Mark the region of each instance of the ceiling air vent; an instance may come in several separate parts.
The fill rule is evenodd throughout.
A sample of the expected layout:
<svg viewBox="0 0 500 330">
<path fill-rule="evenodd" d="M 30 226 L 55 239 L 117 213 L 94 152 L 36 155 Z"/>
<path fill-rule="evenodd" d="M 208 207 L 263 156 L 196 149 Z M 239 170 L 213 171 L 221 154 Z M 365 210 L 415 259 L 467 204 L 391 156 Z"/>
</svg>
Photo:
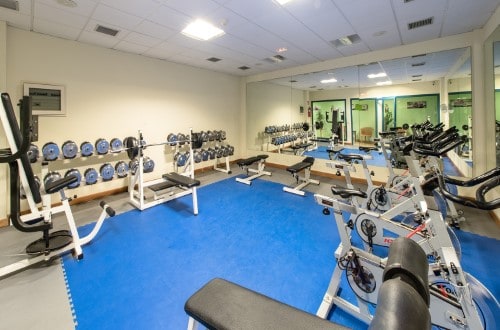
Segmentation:
<svg viewBox="0 0 500 330">
<path fill-rule="evenodd" d="M 18 1 L 10 0 L 0 0 L 0 7 L 12 10 L 19 11 L 19 5 Z"/>
<path fill-rule="evenodd" d="M 97 25 L 95 29 L 95 31 L 108 35 L 115 37 L 119 32 L 119 30 L 117 30 L 100 25 Z"/>
<path fill-rule="evenodd" d="M 419 54 L 411 56 L 413 58 L 424 57 L 427 55 L 425 54 Z"/>
<path fill-rule="evenodd" d="M 434 17 L 431 17 L 417 21 L 413 21 L 415 22 L 408 23 L 408 30 L 410 30 L 422 27 L 423 26 L 429 25 L 433 23 L 433 21 Z"/>
<path fill-rule="evenodd" d="M 207 61 L 214 62 L 214 63 L 222 60 L 219 58 L 213 57 L 211 57 L 207 59 Z"/>
<path fill-rule="evenodd" d="M 337 48 L 340 47 L 347 46 L 358 43 L 362 40 L 358 34 L 354 34 L 334 40 L 330 42 Z"/>
<path fill-rule="evenodd" d="M 403 0 L 404 3 L 408 3 L 414 0 Z"/>
<path fill-rule="evenodd" d="M 415 74 L 417 75 L 412 75 L 413 78 L 417 78 L 422 77 L 422 74 Z"/>
<path fill-rule="evenodd" d="M 284 56 L 280 55 L 274 55 L 274 56 L 267 58 L 266 58 L 263 60 L 272 63 L 278 63 L 283 61 L 287 59 Z"/>
<path fill-rule="evenodd" d="M 425 62 L 420 62 L 418 63 L 412 63 L 411 66 L 413 67 L 417 67 L 425 65 Z"/>
<path fill-rule="evenodd" d="M 245 70 L 247 70 L 251 68 L 247 66 L 240 66 L 242 67 L 239 67 L 237 68 L 244 71 Z"/>
</svg>

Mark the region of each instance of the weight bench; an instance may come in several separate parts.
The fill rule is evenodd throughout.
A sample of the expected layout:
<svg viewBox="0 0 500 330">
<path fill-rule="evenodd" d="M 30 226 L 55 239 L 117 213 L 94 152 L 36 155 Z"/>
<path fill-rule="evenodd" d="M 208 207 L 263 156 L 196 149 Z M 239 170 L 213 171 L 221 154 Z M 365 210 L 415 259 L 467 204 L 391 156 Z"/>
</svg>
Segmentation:
<svg viewBox="0 0 500 330">
<path fill-rule="evenodd" d="M 271 176 L 271 172 L 264 171 L 265 165 L 265 161 L 268 157 L 268 155 L 263 154 L 259 155 L 245 159 L 240 160 L 236 163 L 239 167 L 246 170 L 247 178 L 236 178 L 236 181 L 249 185 L 251 185 L 252 180 L 264 175 L 267 175 Z M 257 169 L 249 168 L 249 166 L 257 162 Z M 249 176 L 249 172 L 256 174 Z"/>
<path fill-rule="evenodd" d="M 338 146 L 331 148 L 327 148 L 326 150 L 328 153 L 329 159 L 332 160 L 337 160 L 338 158 L 338 154 L 345 149 L 343 148 L 345 147 L 339 147 Z"/>
<path fill-rule="evenodd" d="M 200 323 L 208 329 L 223 330 L 237 329 L 242 330 L 265 330 L 270 329 L 307 330 L 338 330 L 347 328 L 301 310 L 236 284 L 216 277 L 206 284 L 189 298 L 186 302 L 184 308 L 189 317 L 188 330 L 197 330 Z M 379 291 L 376 312 L 370 325 L 369 330 L 422 330 L 431 329 L 431 320 L 429 310 L 429 294 L 427 278 L 428 265 L 425 254 L 417 244 L 413 244 L 411 239 L 403 238 L 397 238 L 390 249 L 387 266 L 384 272 L 384 280 Z"/>
<path fill-rule="evenodd" d="M 292 145 L 291 147 L 292 151 L 293 149 L 294 155 L 297 155 L 302 156 L 303 155 L 305 151 L 307 151 L 309 147 L 313 145 L 312 143 L 301 143 L 303 144 Z"/>
<path fill-rule="evenodd" d="M 301 161 L 285 169 L 292 174 L 295 179 L 297 183 L 302 182 L 293 188 L 289 187 L 283 187 L 283 191 L 303 196 L 306 194 L 302 189 L 306 186 L 311 183 L 319 185 L 321 183 L 317 180 L 311 179 L 310 176 L 311 172 L 311 168 L 314 162 L 314 157 L 307 157 Z M 304 177 L 300 177 L 299 174 L 302 171 L 304 171 Z"/>
<path fill-rule="evenodd" d="M 349 329 L 318 317 L 228 281 L 220 278 L 215 278 L 206 284 L 186 301 L 184 308 L 189 317 L 188 330 L 198 329 L 198 324 L 203 324 L 207 329 L 228 330 L 232 329 L 245 330 L 261 330 L 276 329 L 299 330 L 307 329 L 312 330 L 334 330 Z"/>
</svg>

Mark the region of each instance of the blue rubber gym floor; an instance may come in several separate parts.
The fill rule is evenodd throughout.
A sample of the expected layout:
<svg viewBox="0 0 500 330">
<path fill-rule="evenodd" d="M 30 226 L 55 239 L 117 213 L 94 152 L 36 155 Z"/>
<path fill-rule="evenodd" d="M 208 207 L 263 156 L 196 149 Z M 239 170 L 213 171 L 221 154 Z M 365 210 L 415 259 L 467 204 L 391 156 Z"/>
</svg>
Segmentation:
<svg viewBox="0 0 500 330">
<path fill-rule="evenodd" d="M 63 267 L 66 274 L 69 297 L 73 304 L 76 329 L 186 329 L 188 318 L 183 309 L 185 301 L 200 287 L 214 277 L 222 277 L 311 313 L 315 313 L 327 288 L 335 264 L 334 253 L 340 240 L 332 216 L 322 215 L 322 207 L 316 204 L 310 192 L 304 197 L 282 192 L 282 185 L 264 180 L 254 180 L 251 186 L 235 182 L 234 177 L 202 187 L 198 190 L 199 216 L 193 216 L 190 195 L 144 211 L 133 210 L 107 220 L 95 240 L 84 248 L 84 259 L 78 262 L 70 256 L 63 257 Z M 500 261 L 496 255 L 500 249 L 500 241 L 462 232 L 458 232 L 462 244 L 464 269 L 484 283 L 495 296 L 500 295 Z M 338 309 L 334 309 L 330 320 L 357 329 L 367 329 L 364 324 Z M 91 230 L 90 225 L 78 228 L 83 234 Z"/>
</svg>

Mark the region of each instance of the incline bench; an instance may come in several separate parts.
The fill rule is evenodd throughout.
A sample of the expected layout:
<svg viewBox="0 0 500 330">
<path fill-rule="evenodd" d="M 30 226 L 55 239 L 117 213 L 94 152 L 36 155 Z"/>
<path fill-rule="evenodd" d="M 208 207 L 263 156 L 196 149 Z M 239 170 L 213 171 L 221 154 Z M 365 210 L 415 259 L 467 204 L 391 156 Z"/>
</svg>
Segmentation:
<svg viewBox="0 0 500 330">
<path fill-rule="evenodd" d="M 310 176 L 311 172 L 311 168 L 314 162 L 314 157 L 307 157 L 301 161 L 285 169 L 292 174 L 295 179 L 297 183 L 302 182 L 294 188 L 288 187 L 283 187 L 283 191 L 303 196 L 305 195 L 305 192 L 301 189 L 311 183 L 319 185 L 321 183 L 317 180 L 311 179 Z M 299 174 L 302 171 L 304 171 L 304 177 L 300 177 Z"/>
<path fill-rule="evenodd" d="M 312 143 L 299 143 L 301 144 L 296 144 L 291 146 L 292 151 L 293 149 L 294 155 L 298 155 L 301 156 L 307 151 L 310 146 L 314 146 L 313 145 Z"/>
<path fill-rule="evenodd" d="M 268 155 L 263 154 L 240 160 L 236 163 L 239 167 L 246 170 L 247 176 L 246 178 L 236 178 L 236 181 L 250 185 L 252 180 L 264 175 L 271 175 L 272 172 L 264 171 L 265 165 L 265 161 L 268 157 Z M 257 162 L 257 169 L 248 168 L 249 166 Z M 256 174 L 249 176 L 249 172 Z"/>
<path fill-rule="evenodd" d="M 208 329 L 223 330 L 237 329 L 242 330 L 305 330 L 338 330 L 347 328 L 303 311 L 241 286 L 223 279 L 215 278 L 206 284 L 188 299 L 184 308 L 189 317 L 188 330 L 196 330 L 200 323 Z M 429 299 L 428 283 L 421 283 L 418 276 L 408 273 L 405 264 L 413 259 L 412 251 L 420 246 L 411 246 L 410 239 L 404 238 L 398 238 L 389 254 L 390 263 L 384 273 L 384 281 L 381 287 L 375 315 L 368 329 L 375 330 L 422 330 L 431 329 L 431 319 L 428 307 Z M 427 269 L 421 268 L 419 263 L 419 273 L 426 275 Z M 421 288 L 427 289 L 422 293 Z M 427 265 L 425 259 L 422 264 Z"/>
</svg>

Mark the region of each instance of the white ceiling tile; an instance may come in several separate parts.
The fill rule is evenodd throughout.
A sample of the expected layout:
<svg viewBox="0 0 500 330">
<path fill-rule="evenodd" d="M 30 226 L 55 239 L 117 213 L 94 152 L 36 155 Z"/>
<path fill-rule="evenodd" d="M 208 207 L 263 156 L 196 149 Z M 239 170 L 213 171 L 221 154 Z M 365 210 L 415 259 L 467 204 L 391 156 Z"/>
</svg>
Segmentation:
<svg viewBox="0 0 500 330">
<path fill-rule="evenodd" d="M 221 6 L 221 5 L 211 0 L 188 0 L 190 1 L 182 0 L 168 0 L 165 5 L 176 11 L 180 12 L 192 18 L 203 18 L 211 13 Z M 216 22 L 211 22 L 214 24 Z"/>
<path fill-rule="evenodd" d="M 95 9 L 97 5 L 98 1 L 90 0 L 78 0 L 77 3 L 78 5 L 75 7 L 71 7 L 65 6 L 54 0 L 36 0 L 35 4 L 44 4 L 70 13 L 79 15 L 87 17 L 90 16 Z"/>
<path fill-rule="evenodd" d="M 164 40 L 176 34 L 177 32 L 173 30 L 159 24 L 146 20 L 144 20 L 137 26 L 135 30 L 140 33 L 151 36 L 152 37 Z"/>
<path fill-rule="evenodd" d="M 124 12 L 101 4 L 99 4 L 93 14 L 92 19 L 108 23 L 117 26 L 131 30 L 135 28 L 142 20 L 142 18 Z"/>
<path fill-rule="evenodd" d="M 136 32 L 130 32 L 123 40 L 128 42 L 149 47 L 152 47 L 159 44 L 162 40 L 155 38 L 142 34 L 140 34 Z"/>
<path fill-rule="evenodd" d="M 88 20 L 85 16 L 74 14 L 68 11 L 65 11 L 56 7 L 48 6 L 42 3 L 37 2 L 34 9 L 36 14 L 37 18 L 47 21 L 52 21 L 52 22 L 60 24 L 64 26 L 68 26 L 81 29 L 84 28 Z"/>
<path fill-rule="evenodd" d="M 148 20 L 172 29 L 176 31 L 180 31 L 186 27 L 191 20 L 192 19 L 188 16 L 165 6 L 160 6 L 153 14 L 149 16 Z"/>
<path fill-rule="evenodd" d="M 132 43 L 125 41 L 121 41 L 113 47 L 114 49 L 126 52 L 132 53 L 139 54 L 143 53 L 149 49 L 149 47 L 144 46 Z"/>
<path fill-rule="evenodd" d="M 143 18 L 147 17 L 157 10 L 160 5 L 160 3 L 156 1 L 152 0 L 141 0 L 139 1 L 135 0 L 100 0 L 101 3 L 108 6 L 119 10 L 129 14 Z"/>
<path fill-rule="evenodd" d="M 25 15 L 31 15 L 32 7 L 32 1 L 30 0 L 18 0 L 19 8 L 19 13 Z M 1 8 L 0 11 L 4 11 L 3 10 L 7 11 L 11 11 L 13 10 Z"/>
</svg>

